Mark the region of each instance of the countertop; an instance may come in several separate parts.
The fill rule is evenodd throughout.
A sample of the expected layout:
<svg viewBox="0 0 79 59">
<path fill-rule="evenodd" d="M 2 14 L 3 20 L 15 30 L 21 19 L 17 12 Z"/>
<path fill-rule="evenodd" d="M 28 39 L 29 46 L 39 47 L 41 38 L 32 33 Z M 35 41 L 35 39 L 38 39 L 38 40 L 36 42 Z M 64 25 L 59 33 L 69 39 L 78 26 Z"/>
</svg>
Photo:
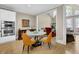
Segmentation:
<svg viewBox="0 0 79 59">
<path fill-rule="evenodd" d="M 74 32 L 71 32 L 67 31 L 67 34 L 73 34 L 74 36 Z"/>
</svg>

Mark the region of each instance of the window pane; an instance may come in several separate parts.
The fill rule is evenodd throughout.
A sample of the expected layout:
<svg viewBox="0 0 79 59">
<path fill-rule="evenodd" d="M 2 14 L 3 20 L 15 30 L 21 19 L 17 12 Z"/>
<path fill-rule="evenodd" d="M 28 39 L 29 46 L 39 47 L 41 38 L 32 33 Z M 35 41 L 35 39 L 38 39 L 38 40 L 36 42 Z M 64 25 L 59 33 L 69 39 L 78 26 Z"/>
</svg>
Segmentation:
<svg viewBox="0 0 79 59">
<path fill-rule="evenodd" d="M 66 21 L 67 27 L 66 25 L 67 29 L 68 30 L 73 30 L 73 22 L 72 18 L 70 18 L 66 20 Z"/>
<path fill-rule="evenodd" d="M 66 16 L 72 16 L 73 11 L 72 13 L 72 7 L 70 6 L 66 6 Z"/>
<path fill-rule="evenodd" d="M 56 10 L 54 10 L 53 13 L 53 17 L 56 17 Z"/>
<path fill-rule="evenodd" d="M 79 10 L 75 10 L 75 15 L 79 15 Z"/>
<path fill-rule="evenodd" d="M 78 18 L 73 19 L 75 20 L 75 31 L 79 32 L 79 18 Z"/>
</svg>

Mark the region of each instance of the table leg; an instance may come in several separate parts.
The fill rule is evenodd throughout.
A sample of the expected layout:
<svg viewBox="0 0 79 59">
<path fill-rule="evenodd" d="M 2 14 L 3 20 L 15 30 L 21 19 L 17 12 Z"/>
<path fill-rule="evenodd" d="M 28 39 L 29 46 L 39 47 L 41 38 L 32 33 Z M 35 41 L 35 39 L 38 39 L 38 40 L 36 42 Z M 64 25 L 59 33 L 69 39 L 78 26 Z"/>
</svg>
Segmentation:
<svg viewBox="0 0 79 59">
<path fill-rule="evenodd" d="M 35 35 L 35 40 L 39 40 L 37 35 L 36 37 Z"/>
</svg>

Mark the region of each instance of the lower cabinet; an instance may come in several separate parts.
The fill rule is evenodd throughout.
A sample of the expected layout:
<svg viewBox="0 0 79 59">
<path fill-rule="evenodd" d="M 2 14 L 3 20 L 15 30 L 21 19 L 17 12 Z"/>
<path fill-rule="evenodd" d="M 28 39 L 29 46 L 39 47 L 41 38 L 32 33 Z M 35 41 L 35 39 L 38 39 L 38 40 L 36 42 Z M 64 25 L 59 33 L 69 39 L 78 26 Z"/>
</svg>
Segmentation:
<svg viewBox="0 0 79 59">
<path fill-rule="evenodd" d="M 0 37 L 0 44 L 10 42 L 16 40 L 15 36 L 10 36 L 6 37 Z"/>
<path fill-rule="evenodd" d="M 67 34 L 66 37 L 66 41 L 67 43 L 75 41 L 74 36 L 71 34 Z"/>
</svg>

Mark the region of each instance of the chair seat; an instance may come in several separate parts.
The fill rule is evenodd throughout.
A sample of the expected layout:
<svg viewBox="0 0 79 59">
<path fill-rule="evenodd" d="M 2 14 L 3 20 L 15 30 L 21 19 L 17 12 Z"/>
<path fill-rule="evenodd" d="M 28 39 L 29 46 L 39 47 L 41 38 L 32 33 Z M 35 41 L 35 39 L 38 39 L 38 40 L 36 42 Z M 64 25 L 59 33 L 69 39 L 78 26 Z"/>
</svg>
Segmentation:
<svg viewBox="0 0 79 59">
<path fill-rule="evenodd" d="M 36 42 L 33 38 L 31 41 L 32 41 L 32 45 L 33 44 Z"/>
<path fill-rule="evenodd" d="M 30 46 L 36 42 L 35 40 L 31 40 L 30 44 L 29 42 L 28 45 Z M 27 44 L 26 43 L 26 45 L 27 45 Z"/>
<path fill-rule="evenodd" d="M 50 32 L 47 38 L 43 38 L 41 41 L 46 44 L 51 44 L 52 34 L 52 32 Z"/>
<path fill-rule="evenodd" d="M 44 38 L 40 40 L 43 42 L 44 43 L 48 43 L 47 38 Z"/>
<path fill-rule="evenodd" d="M 23 45 L 23 49 L 24 51 L 24 47 L 27 46 L 28 48 L 27 47 L 27 51 L 29 54 L 29 49 L 32 45 L 33 44 L 36 42 L 35 40 L 30 38 L 26 33 L 22 33 Z"/>
</svg>

